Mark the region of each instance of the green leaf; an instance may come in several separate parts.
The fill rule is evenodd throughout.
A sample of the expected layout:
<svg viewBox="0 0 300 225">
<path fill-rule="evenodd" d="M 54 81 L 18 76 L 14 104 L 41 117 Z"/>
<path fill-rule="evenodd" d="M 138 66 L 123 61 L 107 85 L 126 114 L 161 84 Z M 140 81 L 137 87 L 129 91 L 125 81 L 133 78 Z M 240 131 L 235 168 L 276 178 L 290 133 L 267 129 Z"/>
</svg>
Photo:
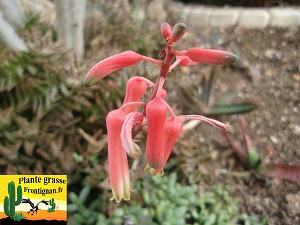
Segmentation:
<svg viewBox="0 0 300 225">
<path fill-rule="evenodd" d="M 251 111 L 257 108 L 257 105 L 253 103 L 249 102 L 247 103 L 238 103 L 226 105 L 215 105 L 210 108 L 209 115 L 226 114 L 237 114 L 246 113 Z"/>
<path fill-rule="evenodd" d="M 193 113 L 202 114 L 203 114 L 203 108 L 201 98 L 200 101 L 193 96 L 195 96 L 192 91 L 194 87 L 190 86 L 178 86 L 176 90 L 177 92 L 178 97 L 178 101 L 185 107 L 192 111 Z M 199 97 L 202 98 L 202 96 Z"/>
<path fill-rule="evenodd" d="M 91 190 L 89 186 L 85 186 L 81 191 L 79 195 L 79 199 L 83 202 L 85 202 L 87 198 L 90 193 L 90 189 Z"/>
<path fill-rule="evenodd" d="M 251 149 L 248 154 L 248 157 L 250 168 L 256 170 L 261 168 L 262 164 L 262 163 L 261 159 L 259 155 L 255 149 Z"/>
<path fill-rule="evenodd" d="M 215 68 L 218 68 L 214 66 L 211 71 L 210 74 L 209 78 L 205 85 L 207 87 L 204 90 L 205 94 L 204 92 L 204 101 L 207 106 L 208 106 L 212 97 L 214 93 L 214 88 L 217 75 L 217 69 Z"/>
<path fill-rule="evenodd" d="M 233 87 L 229 89 L 217 96 L 216 97 L 214 103 L 214 105 L 222 105 L 231 103 L 233 99 L 237 96 L 237 89 L 234 87 Z"/>
</svg>

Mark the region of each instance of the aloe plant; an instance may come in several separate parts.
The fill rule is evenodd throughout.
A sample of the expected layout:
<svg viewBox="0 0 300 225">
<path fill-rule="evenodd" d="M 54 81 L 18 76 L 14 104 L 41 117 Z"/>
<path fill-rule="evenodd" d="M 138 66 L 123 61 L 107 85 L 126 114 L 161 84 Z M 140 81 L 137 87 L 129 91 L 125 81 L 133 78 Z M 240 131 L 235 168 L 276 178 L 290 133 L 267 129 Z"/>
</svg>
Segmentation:
<svg viewBox="0 0 300 225">
<path fill-rule="evenodd" d="M 246 122 L 244 118 L 240 116 L 241 131 L 242 129 L 243 140 L 238 143 L 234 142 L 229 134 L 225 132 L 222 132 L 224 136 L 241 161 L 244 166 L 251 170 L 251 172 L 258 173 L 268 177 L 283 179 L 293 181 L 300 182 L 300 165 L 284 164 L 278 163 L 274 163 L 269 161 L 270 155 L 271 157 L 272 150 L 271 148 L 267 148 L 263 157 L 260 156 L 257 150 L 253 144 L 251 138 L 248 133 L 246 127 Z"/>
<path fill-rule="evenodd" d="M 257 104 L 253 102 L 249 101 L 244 101 L 237 103 L 233 103 L 233 99 L 237 96 L 238 89 L 236 87 L 232 87 L 224 91 L 216 92 L 216 82 L 219 72 L 219 71 L 216 67 L 212 67 L 210 74 L 207 77 L 203 76 L 199 84 L 185 85 L 180 85 L 177 87 L 177 91 L 180 103 L 186 108 L 194 113 L 208 115 L 236 114 L 240 114 L 249 112 L 257 108 Z"/>
</svg>

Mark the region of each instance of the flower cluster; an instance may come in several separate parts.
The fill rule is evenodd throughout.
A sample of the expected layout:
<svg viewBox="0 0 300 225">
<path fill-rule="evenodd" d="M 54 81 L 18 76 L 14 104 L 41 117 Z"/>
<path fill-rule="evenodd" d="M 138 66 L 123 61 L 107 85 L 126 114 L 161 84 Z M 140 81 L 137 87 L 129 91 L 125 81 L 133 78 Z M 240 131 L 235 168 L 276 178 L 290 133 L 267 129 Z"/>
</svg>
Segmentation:
<svg viewBox="0 0 300 225">
<path fill-rule="evenodd" d="M 172 27 L 165 21 L 161 26 L 161 33 L 166 42 L 166 48 L 161 51 L 160 60 L 141 55 L 133 51 L 126 51 L 107 58 L 94 65 L 88 72 L 83 83 L 88 87 L 96 83 L 109 74 L 122 68 L 133 65 L 143 60 L 150 62 L 161 67 L 156 84 L 143 77 L 135 76 L 128 80 L 126 88 L 126 95 L 122 106 L 118 109 L 111 111 L 107 116 L 106 121 L 108 136 L 108 149 L 109 171 L 110 184 L 112 189 L 113 197 L 117 202 L 130 199 L 130 182 L 127 155 L 131 157 L 136 157 L 142 153 L 139 147 L 133 139 L 141 130 L 147 130 L 146 153 L 147 164 L 145 170 L 153 175 L 163 175 L 163 168 L 167 161 L 178 138 L 182 131 L 184 121 L 193 119 L 206 122 L 223 130 L 227 130 L 229 126 L 215 120 L 199 115 L 184 115 L 176 116 L 169 105 L 164 100 L 168 93 L 163 88 L 164 83 L 167 76 L 177 65 L 182 66 L 193 66 L 199 63 L 212 64 L 232 64 L 237 60 L 237 56 L 231 53 L 217 50 L 197 48 L 198 47 L 191 48 L 186 51 L 181 51 L 173 49 L 173 44 L 179 40 L 186 32 L 186 25 L 180 22 Z M 145 102 L 140 101 L 147 91 L 150 88 L 150 98 Z"/>
</svg>

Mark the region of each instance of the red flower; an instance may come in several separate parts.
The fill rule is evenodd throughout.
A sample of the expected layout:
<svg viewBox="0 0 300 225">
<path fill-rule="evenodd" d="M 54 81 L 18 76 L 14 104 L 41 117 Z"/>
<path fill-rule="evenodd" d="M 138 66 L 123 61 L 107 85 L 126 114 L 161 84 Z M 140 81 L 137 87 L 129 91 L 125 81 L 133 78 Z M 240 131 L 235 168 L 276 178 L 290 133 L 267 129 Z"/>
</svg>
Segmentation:
<svg viewBox="0 0 300 225">
<path fill-rule="evenodd" d="M 167 114 L 167 109 L 165 104 L 161 98 L 156 97 L 147 104 L 146 109 L 146 114 L 148 122 L 148 133 L 146 145 L 146 158 L 149 165 L 153 168 L 157 169 L 162 165 L 163 161 L 164 133 L 164 126 Z"/>
<path fill-rule="evenodd" d="M 124 123 L 125 117 L 122 111 L 120 109 L 114 110 L 110 112 L 107 116 L 106 120 L 108 140 L 108 150 L 109 170 L 109 174 L 110 184 L 112 189 L 113 195 L 111 200 L 115 199 L 119 203 L 122 199 L 126 200 L 130 200 L 130 188 L 129 173 L 127 157 L 125 149 L 123 147 L 121 139 L 121 131 L 123 123 Z"/>
<path fill-rule="evenodd" d="M 237 56 L 232 53 L 224 51 L 209 49 L 205 49 L 194 47 L 195 48 L 191 48 L 184 54 L 187 56 L 193 61 L 201 63 L 210 64 L 232 64 L 236 62 L 238 58 L 237 57 Z"/>
<path fill-rule="evenodd" d="M 176 141 L 181 133 L 182 132 L 183 124 L 182 120 L 178 117 L 171 117 L 166 119 L 164 129 L 164 147 L 163 160 L 162 164 L 159 168 L 155 169 L 152 168 L 148 166 L 146 166 L 145 170 L 153 175 L 160 174 L 158 175 L 163 175 L 163 168 L 165 165 L 171 153 L 176 142 Z"/>
<path fill-rule="evenodd" d="M 126 87 L 126 93 L 125 98 L 123 104 L 125 104 L 131 102 L 139 102 L 145 93 L 147 89 L 148 84 L 152 86 L 154 86 L 154 84 L 149 80 L 143 77 L 138 76 L 134 76 L 128 80 Z M 128 113 L 131 112 L 135 111 L 137 108 L 137 106 L 129 106 L 124 109 L 124 112 Z"/>
<path fill-rule="evenodd" d="M 84 82 L 85 86 L 89 87 L 98 82 L 103 78 L 109 74 L 125 67 L 127 67 L 133 65 L 137 63 L 143 59 L 143 56 L 133 51 L 127 51 L 120 53 L 107 58 L 101 61 L 92 67 L 87 74 L 84 80 Z"/>
</svg>

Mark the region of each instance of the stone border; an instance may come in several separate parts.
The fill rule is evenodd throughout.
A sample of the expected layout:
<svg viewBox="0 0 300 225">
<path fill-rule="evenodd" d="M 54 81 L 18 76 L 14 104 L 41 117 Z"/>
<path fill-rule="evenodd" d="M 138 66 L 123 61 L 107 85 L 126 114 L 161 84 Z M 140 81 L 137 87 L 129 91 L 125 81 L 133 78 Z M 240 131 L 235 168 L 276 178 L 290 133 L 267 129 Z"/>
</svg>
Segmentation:
<svg viewBox="0 0 300 225">
<path fill-rule="evenodd" d="M 172 13 L 176 13 L 176 15 L 180 15 L 183 20 L 187 23 L 194 24 L 201 27 L 218 27 L 225 28 L 232 27 L 236 26 L 244 28 L 254 28 L 277 27 L 285 28 L 288 27 L 300 27 L 300 8 L 280 8 L 276 7 L 266 8 L 252 8 L 230 7 L 210 7 L 190 5 L 176 5 L 171 11 Z"/>
</svg>

